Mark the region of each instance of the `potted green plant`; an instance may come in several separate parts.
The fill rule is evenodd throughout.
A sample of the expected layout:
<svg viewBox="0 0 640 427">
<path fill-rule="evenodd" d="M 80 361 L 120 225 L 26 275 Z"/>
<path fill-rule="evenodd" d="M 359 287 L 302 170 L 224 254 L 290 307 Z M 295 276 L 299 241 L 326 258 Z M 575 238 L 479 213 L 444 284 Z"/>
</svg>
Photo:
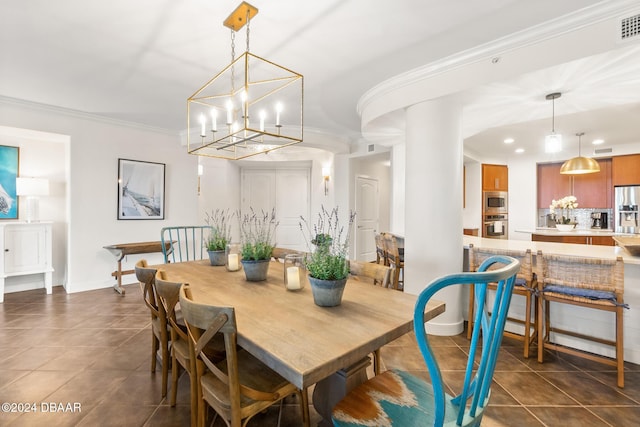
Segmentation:
<svg viewBox="0 0 640 427">
<path fill-rule="evenodd" d="M 348 218 L 348 224 L 346 229 L 340 225 L 339 212 L 337 207 L 329 211 L 322 206 L 316 223 L 311 225 L 302 216 L 300 226 L 309 250 L 305 260 L 306 269 L 309 273 L 309 278 L 315 303 L 320 306 L 330 307 L 340 305 L 344 289 L 349 273 L 349 267 L 348 256 L 352 225 L 355 218 L 355 212 L 350 212 Z"/>
<path fill-rule="evenodd" d="M 229 214 L 229 210 L 216 209 L 210 213 L 206 212 L 205 223 L 213 228 L 212 230 L 207 238 L 205 244 L 209 254 L 209 258 L 212 266 L 221 266 L 225 265 L 225 250 L 226 246 L 231 240 L 231 225 L 230 221 L 234 214 Z"/>
<path fill-rule="evenodd" d="M 268 212 L 262 211 L 260 215 L 251 208 L 249 213 L 242 214 L 238 211 L 238 216 L 240 223 L 241 257 L 242 264 L 247 280 L 252 281 L 259 281 L 266 280 L 273 249 L 275 245 L 274 240 L 276 231 L 278 224 L 276 220 L 275 209 Z"/>
</svg>

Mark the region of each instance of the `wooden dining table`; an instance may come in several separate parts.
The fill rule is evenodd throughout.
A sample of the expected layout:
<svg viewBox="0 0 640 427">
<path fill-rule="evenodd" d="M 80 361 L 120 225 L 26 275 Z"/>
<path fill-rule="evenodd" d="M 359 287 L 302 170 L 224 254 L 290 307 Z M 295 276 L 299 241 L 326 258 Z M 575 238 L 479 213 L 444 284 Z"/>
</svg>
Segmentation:
<svg viewBox="0 0 640 427">
<path fill-rule="evenodd" d="M 416 296 L 390 289 L 379 287 L 354 278 L 348 279 L 341 305 L 334 307 L 322 307 L 315 305 L 309 284 L 297 291 L 287 291 L 284 284 L 283 263 L 271 261 L 267 281 L 247 282 L 243 271 L 228 272 L 225 267 L 211 266 L 208 260 L 190 262 L 162 264 L 156 267 L 165 271 L 169 280 L 189 284 L 195 301 L 218 306 L 234 307 L 238 326 L 238 344 L 300 389 L 305 389 L 315 384 L 313 396 L 314 407 L 323 418 L 322 424 L 331 425 L 330 417 L 334 405 L 350 390 L 367 379 L 366 367 L 371 363 L 368 354 L 413 330 L 413 313 Z M 427 307 L 423 318 L 427 321 L 444 312 L 446 304 L 432 300 Z"/>
</svg>

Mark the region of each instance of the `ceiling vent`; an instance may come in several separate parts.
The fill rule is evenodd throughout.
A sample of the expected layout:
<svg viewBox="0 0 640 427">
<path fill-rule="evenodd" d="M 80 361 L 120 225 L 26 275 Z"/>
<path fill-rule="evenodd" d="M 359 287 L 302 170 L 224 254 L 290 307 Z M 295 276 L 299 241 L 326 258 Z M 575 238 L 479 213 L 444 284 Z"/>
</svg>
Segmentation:
<svg viewBox="0 0 640 427">
<path fill-rule="evenodd" d="M 594 149 L 594 155 L 603 154 L 609 154 L 613 152 L 612 148 L 610 147 L 606 148 L 604 148 Z"/>
<path fill-rule="evenodd" d="M 636 38 L 640 35 L 640 13 L 633 16 L 621 19 L 620 24 L 620 40 L 625 41 Z"/>
</svg>

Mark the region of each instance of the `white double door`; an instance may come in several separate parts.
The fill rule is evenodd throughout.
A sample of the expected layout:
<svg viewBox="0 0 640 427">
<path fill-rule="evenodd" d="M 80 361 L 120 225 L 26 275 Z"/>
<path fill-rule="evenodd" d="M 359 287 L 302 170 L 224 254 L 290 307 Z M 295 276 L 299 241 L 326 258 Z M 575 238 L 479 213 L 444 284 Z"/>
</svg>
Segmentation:
<svg viewBox="0 0 640 427">
<path fill-rule="evenodd" d="M 283 169 L 250 169 L 244 168 L 241 174 L 241 209 L 244 215 L 252 208 L 259 213 L 263 210 L 269 213 L 274 207 L 279 225 L 276 231 L 276 246 L 303 251 L 307 250 L 303 235 L 299 225 L 301 216 L 309 220 L 310 215 L 310 172 L 309 168 Z"/>
</svg>

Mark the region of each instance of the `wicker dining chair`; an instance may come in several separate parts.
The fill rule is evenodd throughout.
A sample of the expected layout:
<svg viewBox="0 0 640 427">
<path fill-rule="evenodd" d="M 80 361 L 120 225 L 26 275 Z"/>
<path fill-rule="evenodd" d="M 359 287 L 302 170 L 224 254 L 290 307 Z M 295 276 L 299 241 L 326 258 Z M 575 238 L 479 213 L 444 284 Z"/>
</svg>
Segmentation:
<svg viewBox="0 0 640 427">
<path fill-rule="evenodd" d="M 332 418 L 335 427 L 408 426 L 443 426 L 445 422 L 452 426 L 479 426 L 489 402 L 490 391 L 514 284 L 520 261 L 510 257 L 495 256 L 488 259 L 474 272 L 451 274 L 432 281 L 419 295 L 414 308 L 414 329 L 419 348 L 428 369 L 429 382 L 401 370 L 394 369 L 385 371 L 351 390 L 333 409 Z M 449 286 L 457 286 L 474 284 L 478 300 L 483 302 L 477 311 L 466 367 L 460 366 L 464 373 L 460 394 L 454 397 L 444 393 L 452 384 L 445 384 L 425 329 L 424 313 L 426 305 L 437 292 Z M 497 282 L 491 317 L 484 302 L 487 295 L 487 284 Z M 503 265 L 500 269 L 488 270 L 495 262 Z"/>
<path fill-rule="evenodd" d="M 624 385 L 623 309 L 628 307 L 624 302 L 624 264 L 622 258 L 608 259 L 554 255 L 538 252 L 536 258 L 539 294 L 538 301 L 538 362 L 544 362 L 544 349 L 550 349 L 612 366 L 617 369 L 617 384 L 621 389 Z M 615 319 L 615 331 L 613 339 L 606 339 L 587 332 L 590 328 L 578 325 L 570 330 L 554 325 L 557 319 L 551 317 L 550 302 L 566 304 L 614 313 Z M 588 340 L 613 347 L 615 354 L 615 359 L 561 345 L 553 341 L 562 336 L 576 337 L 584 340 Z"/>
<path fill-rule="evenodd" d="M 515 258 L 520 261 L 520 270 L 517 275 L 513 293 L 524 298 L 525 306 L 525 310 L 524 319 L 512 317 L 507 318 L 508 321 L 520 324 L 524 327 L 522 335 L 504 330 L 504 335 L 513 338 L 523 341 L 524 345 L 523 354 L 525 359 L 529 357 L 531 344 L 537 343 L 537 315 L 538 311 L 537 298 L 537 280 L 535 272 L 533 270 L 533 257 L 530 249 L 524 250 L 484 248 L 476 247 L 470 243 L 469 250 L 470 271 L 476 271 L 485 259 L 495 255 L 503 255 Z M 470 339 L 473 328 L 473 323 L 475 308 L 475 298 L 473 285 L 470 289 L 468 313 L 468 323 L 467 338 Z M 495 292 L 496 284 L 489 284 L 487 287 Z M 534 309 L 532 314 L 532 305 Z"/>
</svg>

